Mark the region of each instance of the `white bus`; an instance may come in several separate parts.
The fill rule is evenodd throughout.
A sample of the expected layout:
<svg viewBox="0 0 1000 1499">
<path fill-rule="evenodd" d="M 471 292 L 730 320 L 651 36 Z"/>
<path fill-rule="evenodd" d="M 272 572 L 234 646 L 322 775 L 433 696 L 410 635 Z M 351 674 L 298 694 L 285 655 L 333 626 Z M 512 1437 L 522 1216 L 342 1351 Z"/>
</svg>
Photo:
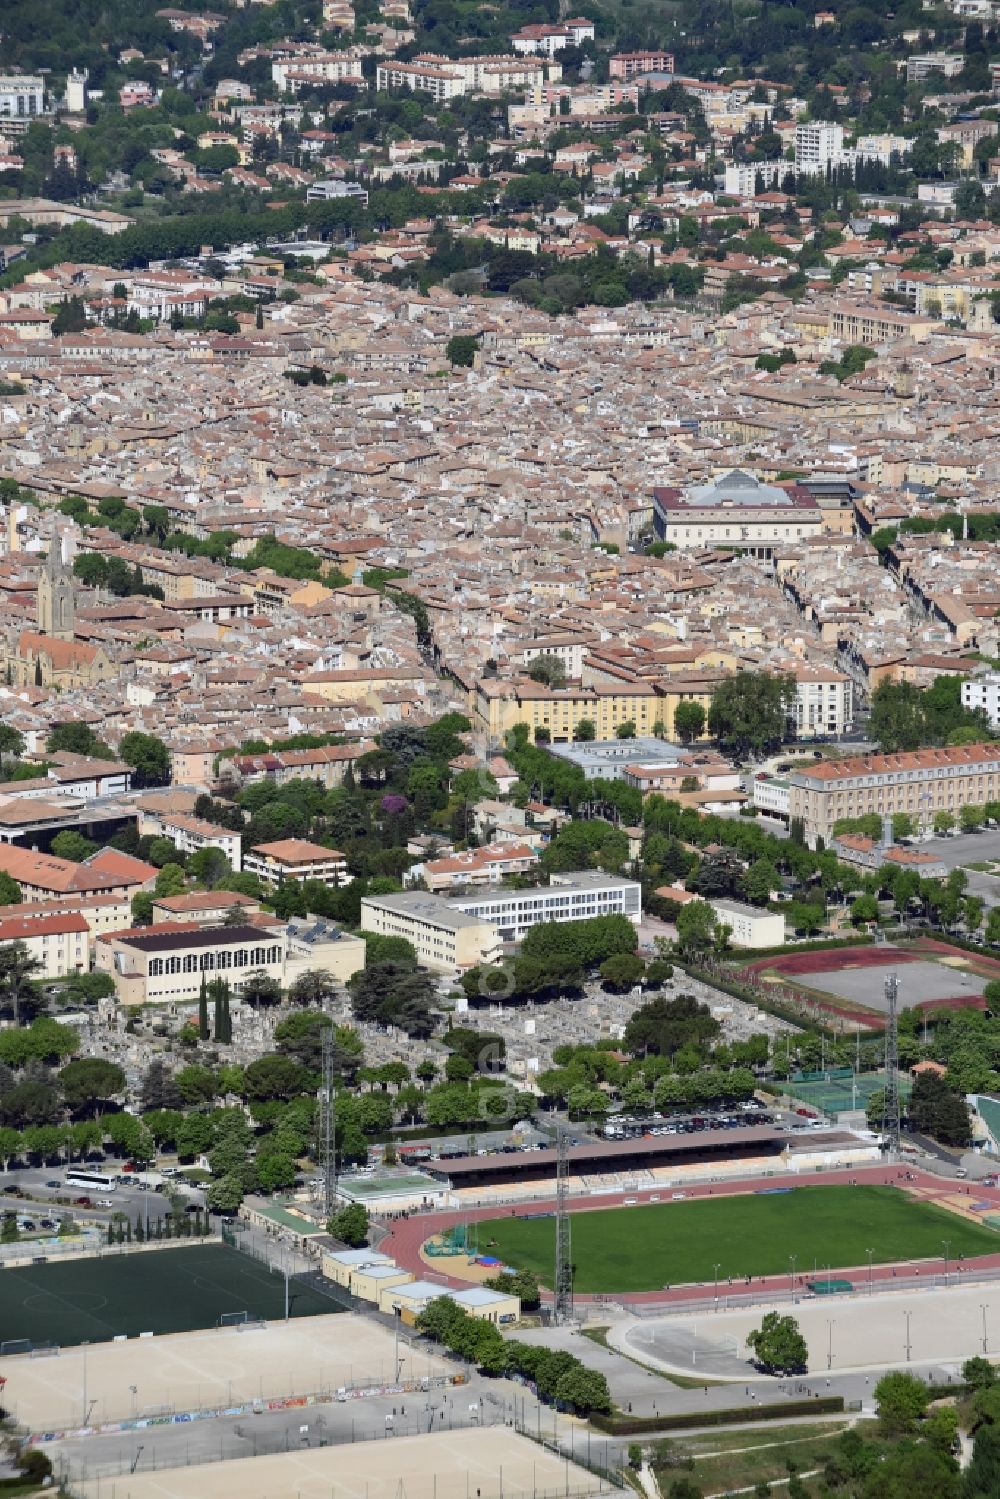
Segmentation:
<svg viewBox="0 0 1000 1499">
<path fill-rule="evenodd" d="M 71 1168 L 66 1172 L 65 1181 L 67 1187 L 76 1187 L 86 1190 L 97 1190 L 103 1192 L 109 1192 L 115 1190 L 117 1186 L 117 1177 L 99 1171 L 83 1168 Z"/>
</svg>

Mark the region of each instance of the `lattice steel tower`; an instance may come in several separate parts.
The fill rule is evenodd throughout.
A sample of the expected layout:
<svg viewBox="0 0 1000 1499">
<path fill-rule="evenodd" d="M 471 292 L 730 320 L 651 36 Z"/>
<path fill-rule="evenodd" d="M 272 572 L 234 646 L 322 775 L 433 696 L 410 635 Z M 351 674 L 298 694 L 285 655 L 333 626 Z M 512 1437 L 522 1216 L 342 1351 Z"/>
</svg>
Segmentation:
<svg viewBox="0 0 1000 1499">
<path fill-rule="evenodd" d="M 328 1220 L 333 1215 L 336 1191 L 336 1135 L 333 1054 L 334 1046 L 332 1021 L 324 1031 L 322 1049 L 322 1082 L 319 1094 L 318 1141 L 319 1162 L 323 1185 L 324 1218 Z"/>
<path fill-rule="evenodd" d="M 557 1125 L 556 1231 L 553 1321 L 558 1324 L 567 1324 L 573 1321 L 573 1275 L 571 1255 L 571 1233 L 568 1203 L 568 1183 L 569 1171 L 567 1135 L 561 1125 Z"/>
<path fill-rule="evenodd" d="M 898 1159 L 900 1143 L 900 1116 L 897 1001 L 898 993 L 897 975 L 893 972 L 885 978 L 885 994 L 887 1005 L 885 1037 L 885 1082 L 883 1096 L 882 1133 L 884 1149 L 889 1159 Z"/>
</svg>

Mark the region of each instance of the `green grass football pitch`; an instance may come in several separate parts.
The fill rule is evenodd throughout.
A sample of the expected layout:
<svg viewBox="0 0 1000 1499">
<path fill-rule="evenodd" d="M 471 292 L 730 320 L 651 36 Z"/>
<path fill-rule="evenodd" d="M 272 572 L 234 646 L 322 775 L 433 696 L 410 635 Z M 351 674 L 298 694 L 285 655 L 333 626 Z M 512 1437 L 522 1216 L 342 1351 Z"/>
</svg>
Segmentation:
<svg viewBox="0 0 1000 1499">
<path fill-rule="evenodd" d="M 873 1263 L 941 1258 L 946 1238 L 953 1267 L 958 1257 L 1000 1252 L 1000 1235 L 936 1206 L 914 1202 L 894 1187 L 801 1187 L 786 1193 L 765 1193 L 572 1213 L 571 1228 L 575 1289 L 582 1294 L 638 1292 L 691 1283 L 714 1282 L 716 1263 L 720 1280 L 789 1273 L 791 1255 L 795 1254 L 798 1274 L 822 1277 L 825 1268 L 867 1267 L 867 1249 L 874 1249 Z M 548 1286 L 553 1278 L 555 1219 L 502 1218 L 479 1224 L 480 1251 L 498 1254 L 506 1264 L 535 1271 Z"/>
<path fill-rule="evenodd" d="M 226 1245 L 210 1244 L 3 1270 L 0 1274 L 0 1340 L 5 1344 L 22 1339 L 61 1346 L 110 1340 L 117 1335 L 137 1336 L 141 1331 L 162 1334 L 214 1327 L 223 1313 L 247 1312 L 251 1317 L 284 1318 L 285 1277 Z M 297 1317 L 338 1312 L 334 1302 L 294 1279 L 290 1281 L 290 1314 Z"/>
</svg>

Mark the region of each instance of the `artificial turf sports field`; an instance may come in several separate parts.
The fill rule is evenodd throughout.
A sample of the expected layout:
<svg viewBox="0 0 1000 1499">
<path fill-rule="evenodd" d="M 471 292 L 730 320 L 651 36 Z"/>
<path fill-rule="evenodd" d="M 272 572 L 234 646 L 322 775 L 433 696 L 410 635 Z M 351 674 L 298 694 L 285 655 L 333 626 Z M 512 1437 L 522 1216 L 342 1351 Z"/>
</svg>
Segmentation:
<svg viewBox="0 0 1000 1499">
<path fill-rule="evenodd" d="M 951 1259 L 1000 1252 L 1000 1234 L 936 1206 L 915 1202 L 895 1187 L 833 1186 L 572 1213 L 571 1226 L 575 1289 L 582 1294 L 638 1292 L 714 1280 L 716 1263 L 720 1280 L 789 1273 L 789 1256 L 795 1254 L 798 1274 L 812 1276 L 814 1270 L 867 1266 L 867 1249 L 874 1249 L 874 1263 L 941 1258 L 946 1238 Z M 506 1264 L 535 1271 L 546 1285 L 552 1282 L 556 1220 L 547 1218 L 499 1218 L 479 1225 L 479 1248 L 497 1254 Z"/>
<path fill-rule="evenodd" d="M 30 1339 L 36 1346 L 48 1343 L 59 1346 L 107 1341 L 118 1335 L 137 1336 L 140 1332 L 173 1333 L 214 1327 L 223 1313 L 247 1312 L 251 1317 L 284 1318 L 285 1278 L 240 1252 L 223 1245 L 210 1244 L 3 1270 L 0 1276 L 0 1341 Z M 300 1282 L 290 1281 L 290 1315 L 298 1317 L 338 1312 L 338 1305 Z"/>
</svg>

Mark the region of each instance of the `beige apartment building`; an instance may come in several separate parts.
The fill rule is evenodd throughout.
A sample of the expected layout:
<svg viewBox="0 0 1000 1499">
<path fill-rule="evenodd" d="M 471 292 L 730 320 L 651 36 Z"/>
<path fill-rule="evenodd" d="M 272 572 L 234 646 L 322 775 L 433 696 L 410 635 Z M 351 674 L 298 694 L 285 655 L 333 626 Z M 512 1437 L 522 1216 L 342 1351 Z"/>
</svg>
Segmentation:
<svg viewBox="0 0 1000 1499">
<path fill-rule="evenodd" d="M 455 909 L 443 898 L 422 892 L 405 892 L 363 899 L 361 903 L 361 928 L 363 932 L 403 937 L 414 945 L 419 962 L 438 971 L 466 970 L 481 964 L 496 964 L 502 955 L 498 929 L 490 922 Z"/>
<path fill-rule="evenodd" d="M 410 872 L 411 878 L 421 874 L 429 890 L 433 892 L 455 888 L 494 885 L 506 877 L 529 873 L 539 862 L 538 851 L 521 842 L 494 842 L 483 847 L 466 850 L 415 866 Z"/>
<path fill-rule="evenodd" d="M 317 880 L 334 887 L 349 883 L 346 858 L 342 852 L 299 838 L 287 838 L 255 846 L 249 850 L 244 861 L 244 869 L 273 884 L 279 884 L 288 879 L 299 880 Z"/>
<path fill-rule="evenodd" d="M 156 867 L 110 847 L 102 848 L 81 863 L 77 863 L 8 844 L 0 844 L 0 869 L 18 883 L 25 903 L 54 901 L 66 896 L 112 896 L 127 902 L 139 891 L 152 889 L 158 872 Z"/>
<path fill-rule="evenodd" d="M 909 339 L 920 342 L 927 340 L 939 322 L 936 318 L 924 317 L 901 310 L 893 310 L 882 304 L 838 301 L 832 304 L 829 313 L 829 336 L 845 344 L 861 344 L 870 346 L 896 339 Z"/>
<path fill-rule="evenodd" d="M 800 666 L 795 669 L 796 696 L 792 708 L 797 738 L 844 734 L 850 726 L 853 718 L 853 684 L 849 677 L 836 669 L 812 666 Z"/>
<path fill-rule="evenodd" d="M 789 816 L 802 818 L 807 841 L 813 846 L 818 836 L 829 842 L 835 821 L 873 813 L 883 817 L 906 811 L 920 827 L 931 825 L 935 813 L 944 809 L 956 816 L 964 805 L 978 806 L 1000 798 L 1000 744 L 978 744 L 893 754 L 852 757 L 841 761 L 819 762 L 813 767 L 789 773 Z"/>
<path fill-rule="evenodd" d="M 141 835 L 151 834 L 168 838 L 186 855 L 208 847 L 218 848 L 228 860 L 232 870 L 240 873 L 242 865 L 242 846 L 240 833 L 185 813 L 157 812 L 144 807 L 139 813 L 139 830 Z"/>
<path fill-rule="evenodd" d="M 177 922 L 196 923 L 204 926 L 221 925 L 235 920 L 235 913 L 245 920 L 257 914 L 261 908 L 258 900 L 238 892 L 205 890 L 186 892 L 176 896 L 154 897 L 152 905 L 152 919 L 154 925 L 165 922 Z M 128 925 L 126 921 L 119 924 L 119 930 Z"/>
<path fill-rule="evenodd" d="M 86 924 L 91 940 L 102 933 L 122 930 L 130 926 L 132 920 L 130 899 L 124 896 L 98 894 L 94 895 L 62 895 L 51 901 L 34 901 L 0 907 L 0 924 L 16 920 L 58 917 L 81 916 Z"/>
<path fill-rule="evenodd" d="M 79 912 L 56 914 L 36 915 L 37 908 L 26 906 L 24 916 L 0 920 L 0 947 L 15 942 L 22 943 L 30 955 L 40 966 L 35 976 L 40 979 L 58 979 L 73 974 L 89 971 L 90 934 L 87 922 Z"/>
<path fill-rule="evenodd" d="M 539 729 L 547 730 L 552 742 L 569 742 L 577 737 L 577 728 L 582 719 L 593 723 L 597 740 L 615 738 L 619 727 L 628 722 L 633 722 L 637 738 L 651 734 L 653 724 L 661 717 L 661 701 L 653 686 L 637 681 L 605 686 L 600 684 L 554 690 L 529 680 L 513 683 L 481 678 L 475 688 L 475 711 L 496 741 L 518 722 L 527 723 L 535 736 Z"/>
<path fill-rule="evenodd" d="M 374 740 L 362 739 L 355 743 L 299 750 L 267 751 L 252 755 L 238 756 L 231 762 L 244 781 L 272 780 L 279 786 L 299 778 L 319 780 L 328 790 L 342 785 L 346 771 L 361 756 L 377 748 Z"/>
</svg>

